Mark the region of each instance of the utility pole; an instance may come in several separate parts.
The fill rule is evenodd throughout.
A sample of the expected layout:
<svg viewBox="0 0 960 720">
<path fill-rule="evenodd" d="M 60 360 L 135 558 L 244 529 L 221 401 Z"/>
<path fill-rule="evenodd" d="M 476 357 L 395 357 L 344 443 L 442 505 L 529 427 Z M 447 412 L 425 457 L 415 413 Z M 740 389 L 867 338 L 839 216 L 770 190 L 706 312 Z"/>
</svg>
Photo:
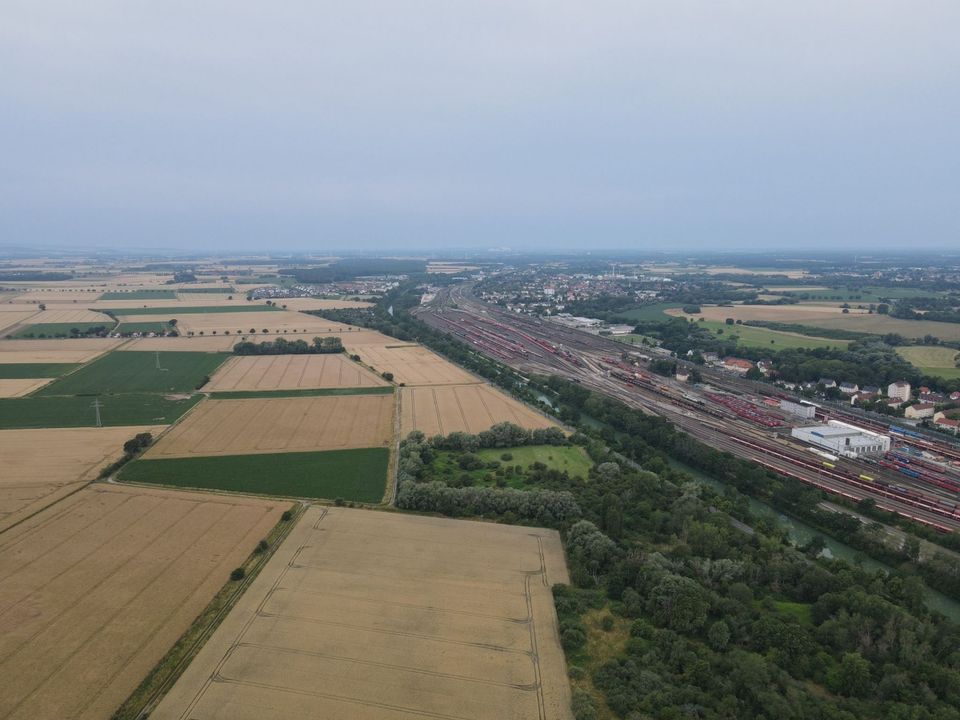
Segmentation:
<svg viewBox="0 0 960 720">
<path fill-rule="evenodd" d="M 100 412 L 101 407 L 103 406 L 99 399 L 96 399 L 91 406 L 95 409 L 96 427 L 102 427 L 102 424 Z"/>
</svg>

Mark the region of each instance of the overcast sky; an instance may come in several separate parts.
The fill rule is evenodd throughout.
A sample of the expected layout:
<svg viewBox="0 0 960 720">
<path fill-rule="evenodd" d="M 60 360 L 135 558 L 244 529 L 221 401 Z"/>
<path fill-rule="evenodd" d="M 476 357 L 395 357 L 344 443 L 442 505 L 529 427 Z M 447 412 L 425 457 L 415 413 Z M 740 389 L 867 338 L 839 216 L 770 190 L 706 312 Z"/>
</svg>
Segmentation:
<svg viewBox="0 0 960 720">
<path fill-rule="evenodd" d="M 655 249 L 956 248 L 960 245 L 960 2 L 956 0 L 583 1 L 545 0 L 299 1 L 1 0 L 0 5 L 0 244 L 238 249 L 601 248 Z"/>
</svg>

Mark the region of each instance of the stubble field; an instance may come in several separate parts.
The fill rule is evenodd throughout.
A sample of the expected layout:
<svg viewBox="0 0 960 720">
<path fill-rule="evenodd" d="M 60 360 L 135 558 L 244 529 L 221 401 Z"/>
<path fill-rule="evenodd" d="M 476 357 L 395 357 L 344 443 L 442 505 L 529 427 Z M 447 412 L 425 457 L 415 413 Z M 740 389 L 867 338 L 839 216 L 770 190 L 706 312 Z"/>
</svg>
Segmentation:
<svg viewBox="0 0 960 720">
<path fill-rule="evenodd" d="M 219 369 L 204 389 L 210 391 L 266 390 L 313 388 L 367 387 L 384 386 L 388 383 L 356 363 L 351 361 L 341 354 L 246 356 L 232 358 Z"/>
<path fill-rule="evenodd" d="M 393 374 L 395 382 L 407 385 L 433 385 L 479 383 L 478 379 L 438 355 L 419 345 L 402 344 L 395 340 L 389 339 L 393 344 L 376 345 L 372 344 L 355 344 L 351 335 L 345 335 L 341 337 L 348 352 L 358 354 L 363 362 L 379 372 L 389 372 Z"/>
<path fill-rule="evenodd" d="M 142 432 L 158 433 L 163 426 L 136 426 L 132 427 L 0 430 L 0 465 L 3 469 L 0 479 L 0 531 L 95 478 L 100 469 L 121 456 L 123 442 Z"/>
<path fill-rule="evenodd" d="M 332 450 L 356 448 L 386 447 L 392 442 L 394 399 L 392 395 L 348 395 L 260 399 L 206 400 L 146 452 L 145 458 L 164 458 Z"/>
<path fill-rule="evenodd" d="M 78 492 L 0 535 L 0 666 L 5 691 L 0 694 L 0 717 L 10 720 L 69 718 L 76 720 L 107 720 L 193 621 L 260 539 L 268 534 L 288 505 L 276 501 L 96 485 Z"/>
<path fill-rule="evenodd" d="M 312 506 L 152 716 L 152 720 L 268 720 L 292 718 L 346 718 L 368 720 L 428 717 L 444 720 L 565 720 L 570 719 L 568 686 L 550 585 L 568 581 L 559 536 L 550 530 Z"/>
<path fill-rule="evenodd" d="M 550 427 L 556 425 L 551 420 L 486 384 L 411 387 L 400 388 L 400 421 L 402 438 L 414 430 L 420 430 L 429 436 L 457 431 L 478 433 L 500 422 L 509 422 L 530 429 Z"/>
</svg>

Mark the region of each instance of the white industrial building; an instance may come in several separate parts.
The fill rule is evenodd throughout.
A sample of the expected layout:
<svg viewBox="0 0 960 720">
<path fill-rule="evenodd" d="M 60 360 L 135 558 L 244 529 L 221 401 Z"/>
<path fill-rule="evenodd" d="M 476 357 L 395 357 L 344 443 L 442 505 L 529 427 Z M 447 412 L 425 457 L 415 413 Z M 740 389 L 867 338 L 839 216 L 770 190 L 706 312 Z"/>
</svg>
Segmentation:
<svg viewBox="0 0 960 720">
<path fill-rule="evenodd" d="M 836 454 L 848 457 L 857 457 L 865 455 L 880 455 L 890 450 L 890 438 L 840 421 L 831 420 L 825 425 L 820 425 L 794 428 L 791 433 L 793 437 L 832 451 Z"/>
<path fill-rule="evenodd" d="M 788 400 L 780 400 L 780 407 L 781 410 L 806 419 L 814 419 L 817 406 L 811 403 L 804 401 L 796 402 Z"/>
</svg>

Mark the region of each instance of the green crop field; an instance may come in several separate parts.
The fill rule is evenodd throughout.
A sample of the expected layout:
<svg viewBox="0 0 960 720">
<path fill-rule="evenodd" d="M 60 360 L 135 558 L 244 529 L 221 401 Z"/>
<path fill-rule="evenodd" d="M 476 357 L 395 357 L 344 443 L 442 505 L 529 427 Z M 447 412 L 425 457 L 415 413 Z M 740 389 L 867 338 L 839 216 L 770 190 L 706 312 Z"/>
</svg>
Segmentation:
<svg viewBox="0 0 960 720">
<path fill-rule="evenodd" d="M 132 315 L 161 315 L 169 317 L 175 317 L 187 314 L 211 314 L 280 311 L 279 307 L 270 305 L 249 303 L 245 305 L 200 306 L 184 307 L 175 306 L 159 307 L 134 307 L 115 309 L 110 309 L 109 312 L 117 316 Z"/>
<path fill-rule="evenodd" d="M 910 346 L 896 348 L 897 353 L 925 374 L 946 379 L 960 379 L 960 370 L 957 366 L 957 360 L 960 356 L 958 349 L 935 346 Z"/>
<path fill-rule="evenodd" d="M 231 355 L 224 353 L 181 352 L 136 352 L 114 351 L 86 365 L 79 370 L 43 388 L 38 394 L 43 396 L 90 395 L 113 393 L 174 393 L 193 392 L 205 377 L 210 375 Z M 161 369 L 156 368 L 158 361 Z"/>
<path fill-rule="evenodd" d="M 723 336 L 739 335 L 738 346 L 743 347 L 764 348 L 773 351 L 801 348 L 834 348 L 843 349 L 849 347 L 849 341 L 816 337 L 771 330 L 766 328 L 743 325 L 728 325 L 723 322 L 715 321 L 696 322 L 698 327 L 705 327 L 715 334 L 717 330 L 723 330 Z"/>
<path fill-rule="evenodd" d="M 385 490 L 389 452 L 387 448 L 366 448 L 348 450 L 241 455 L 163 459 L 139 459 L 125 466 L 118 477 L 121 481 L 157 484 L 180 487 L 308 498 L 342 499 L 370 503 L 381 502 Z"/>
<path fill-rule="evenodd" d="M 71 337 L 73 328 L 83 333 L 95 328 L 104 327 L 109 331 L 113 329 L 116 323 L 111 318 L 107 318 L 102 322 L 62 323 L 47 323 L 33 324 L 25 327 L 7 337 L 24 339 L 39 338 L 52 338 Z"/>
<path fill-rule="evenodd" d="M 120 291 L 113 291 L 105 293 L 98 298 L 100 300 L 124 300 L 128 299 L 133 300 L 166 299 L 176 299 L 176 295 L 175 291 L 166 289 L 159 290 L 134 290 L 126 292 Z"/>
<path fill-rule="evenodd" d="M 622 317 L 634 322 L 647 321 L 657 321 L 669 319 L 664 311 L 668 309 L 683 307 L 681 303 L 657 303 L 643 306 L 623 312 L 617 313 L 617 317 Z"/>
<path fill-rule="evenodd" d="M 566 471 L 572 476 L 587 478 L 593 463 L 583 448 L 579 446 L 560 446 L 542 445 L 478 450 L 475 454 L 485 463 L 497 461 L 502 466 L 521 466 L 525 469 L 537 461 L 552 469 Z M 449 452 L 439 452 L 433 466 L 443 477 L 458 478 L 466 474 L 478 485 L 491 484 L 483 480 L 485 476 L 494 471 L 484 468 L 466 471 L 459 467 L 457 454 Z M 520 489 L 526 488 L 523 478 L 514 476 L 506 480 L 508 486 Z M 506 452 L 513 456 L 509 461 L 500 459 Z"/>
<path fill-rule="evenodd" d="M 239 399 L 326 396 L 351 395 L 380 395 L 391 394 L 394 390 L 393 386 L 370 386 L 364 387 L 309 389 L 270 390 L 266 391 L 221 391 L 209 393 L 212 399 Z"/>
<path fill-rule="evenodd" d="M 160 320 L 151 322 L 134 322 L 132 323 L 122 322 L 114 331 L 121 334 L 134 332 L 145 333 L 153 332 L 165 334 L 175 329 L 168 325 L 166 321 Z"/>
<path fill-rule="evenodd" d="M 0 398 L 0 429 L 28 428 L 95 427 L 95 411 L 92 405 L 95 398 L 89 396 L 43 397 L 34 396 L 19 398 Z M 117 426 L 173 423 L 198 402 L 203 396 L 198 394 L 181 399 L 166 398 L 162 395 L 135 394 L 99 397 L 101 404 L 101 421 L 104 426 Z"/>
<path fill-rule="evenodd" d="M 58 377 L 77 368 L 80 364 L 68 363 L 5 363 L 0 365 L 0 379 L 21 379 Z"/>
</svg>

